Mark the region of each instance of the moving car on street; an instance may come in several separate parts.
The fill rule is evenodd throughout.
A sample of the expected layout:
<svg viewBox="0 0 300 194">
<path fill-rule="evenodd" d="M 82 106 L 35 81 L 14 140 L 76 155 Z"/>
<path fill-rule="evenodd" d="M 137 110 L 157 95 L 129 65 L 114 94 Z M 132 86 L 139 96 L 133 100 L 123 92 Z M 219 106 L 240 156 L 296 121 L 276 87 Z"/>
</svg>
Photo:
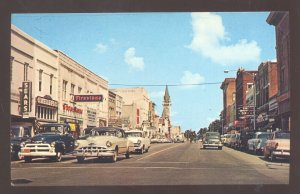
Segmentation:
<svg viewBox="0 0 300 194">
<path fill-rule="evenodd" d="M 264 150 L 264 157 L 266 158 L 270 158 L 271 161 L 275 161 L 277 157 L 284 158 L 288 158 L 289 160 L 290 154 L 290 134 L 289 132 L 275 131 L 277 132 L 273 132 L 269 139 L 266 142 L 266 144 Z"/>
<path fill-rule="evenodd" d="M 145 152 L 148 152 L 150 147 L 150 140 L 149 138 L 145 136 L 145 132 L 140 130 L 128 130 L 130 131 L 125 131 L 125 135 L 128 139 L 134 143 L 134 151 L 139 153 L 142 154 Z"/>
<path fill-rule="evenodd" d="M 222 146 L 223 146 L 221 142 L 220 135 L 220 133 L 218 132 L 206 132 L 204 137 L 203 144 L 203 149 L 206 149 L 208 147 L 214 147 L 220 149 L 218 150 L 222 150 Z"/>
<path fill-rule="evenodd" d="M 130 153 L 134 151 L 134 145 L 132 141 L 126 138 L 124 130 L 122 128 L 112 127 L 97 127 L 93 128 L 90 135 L 79 138 L 75 143 L 75 149 L 72 155 L 76 156 L 78 162 L 83 162 L 86 157 L 96 157 L 100 158 L 105 157 L 109 157 L 111 160 L 111 162 L 116 162 L 119 155 L 122 154 L 129 159 Z"/>
<path fill-rule="evenodd" d="M 272 134 L 271 132 L 256 132 L 253 138 L 248 140 L 248 151 L 252 152 L 253 153 L 259 155 L 257 154 L 262 154 L 265 146 L 266 144 L 267 139 L 269 139 Z"/>
</svg>

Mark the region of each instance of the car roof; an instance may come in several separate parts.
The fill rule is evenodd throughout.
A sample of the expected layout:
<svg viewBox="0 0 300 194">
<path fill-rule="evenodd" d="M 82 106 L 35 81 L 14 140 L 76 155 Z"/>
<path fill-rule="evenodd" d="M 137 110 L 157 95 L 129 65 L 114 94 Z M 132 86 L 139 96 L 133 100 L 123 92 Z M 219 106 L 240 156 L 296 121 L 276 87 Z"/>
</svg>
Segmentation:
<svg viewBox="0 0 300 194">
<path fill-rule="evenodd" d="M 125 131 L 125 133 L 132 132 L 144 132 L 140 130 L 127 130 L 129 131 Z"/>
<path fill-rule="evenodd" d="M 40 126 L 62 126 L 60 125 L 68 126 L 68 124 L 62 123 L 46 123 L 48 124 L 43 124 Z"/>
<path fill-rule="evenodd" d="M 125 131 L 121 128 L 113 127 L 96 127 L 91 130 L 100 131 L 98 132 L 103 131 L 112 131 L 110 132 L 120 131 L 124 132 Z"/>
</svg>

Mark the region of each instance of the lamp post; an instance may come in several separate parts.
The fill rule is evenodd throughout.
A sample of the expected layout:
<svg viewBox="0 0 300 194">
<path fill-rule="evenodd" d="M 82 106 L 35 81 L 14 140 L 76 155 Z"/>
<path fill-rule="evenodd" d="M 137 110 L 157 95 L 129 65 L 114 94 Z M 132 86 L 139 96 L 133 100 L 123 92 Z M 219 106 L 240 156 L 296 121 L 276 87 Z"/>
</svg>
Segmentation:
<svg viewBox="0 0 300 194">
<path fill-rule="evenodd" d="M 255 73 L 251 73 L 244 71 L 243 72 L 245 73 L 251 76 L 251 77 L 253 81 L 253 94 L 254 92 L 253 99 L 253 118 L 254 116 L 253 121 L 253 127 L 255 132 L 256 128 L 256 90 L 255 77 Z M 224 73 L 229 73 L 231 71 L 237 71 L 235 70 L 224 70 Z M 239 68 L 238 71 L 240 70 L 244 70 L 241 68 Z"/>
</svg>

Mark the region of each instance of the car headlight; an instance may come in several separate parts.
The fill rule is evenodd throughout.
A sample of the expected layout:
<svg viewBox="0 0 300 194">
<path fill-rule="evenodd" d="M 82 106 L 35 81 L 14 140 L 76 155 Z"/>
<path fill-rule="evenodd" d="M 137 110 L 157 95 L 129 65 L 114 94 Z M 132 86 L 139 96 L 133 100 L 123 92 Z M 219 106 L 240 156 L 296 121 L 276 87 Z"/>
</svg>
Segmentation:
<svg viewBox="0 0 300 194">
<path fill-rule="evenodd" d="M 21 142 L 20 145 L 20 147 L 24 147 L 26 143 L 25 142 Z"/>
<path fill-rule="evenodd" d="M 139 146 L 141 144 L 141 140 L 138 140 L 137 143 Z"/>
<path fill-rule="evenodd" d="M 112 145 L 113 144 L 109 141 L 107 141 L 106 144 L 107 147 L 111 147 Z"/>
<path fill-rule="evenodd" d="M 51 147 L 55 147 L 56 142 L 52 142 L 50 145 Z"/>
<path fill-rule="evenodd" d="M 75 148 L 79 147 L 79 142 L 77 141 L 76 140 L 74 144 Z"/>
</svg>

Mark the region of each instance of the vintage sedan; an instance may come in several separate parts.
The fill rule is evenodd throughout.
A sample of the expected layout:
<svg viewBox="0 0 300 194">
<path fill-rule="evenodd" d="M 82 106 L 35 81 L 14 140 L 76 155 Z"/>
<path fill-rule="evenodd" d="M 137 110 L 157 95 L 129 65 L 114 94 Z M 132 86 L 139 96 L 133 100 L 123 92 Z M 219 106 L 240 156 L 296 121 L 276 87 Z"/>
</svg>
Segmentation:
<svg viewBox="0 0 300 194">
<path fill-rule="evenodd" d="M 32 127 L 33 126 L 11 126 L 10 130 L 10 134 L 11 152 L 11 158 L 15 160 L 20 160 L 24 157 L 20 156 L 21 147 L 25 144 L 25 142 L 33 136 L 34 136 L 34 131 Z"/>
<path fill-rule="evenodd" d="M 207 132 L 204 137 L 203 144 L 203 149 L 206 149 L 208 147 L 214 147 L 220 149 L 218 150 L 222 150 L 222 145 L 223 147 L 220 137 L 220 133 L 216 132 Z"/>
<path fill-rule="evenodd" d="M 150 140 L 149 138 L 145 136 L 145 132 L 140 130 L 128 130 L 130 131 L 125 131 L 125 135 L 128 139 L 134 143 L 134 151 L 139 153 L 142 154 L 145 152 L 148 152 L 150 147 Z"/>
<path fill-rule="evenodd" d="M 289 158 L 290 156 L 290 134 L 289 132 L 277 131 L 275 132 L 273 132 L 271 136 L 266 142 L 266 144 L 264 150 L 264 157 L 267 158 L 265 159 L 270 158 L 271 161 L 275 161 L 277 157 L 284 158 Z"/>
<path fill-rule="evenodd" d="M 110 127 L 97 127 L 92 129 L 90 135 L 79 138 L 75 143 L 75 149 L 72 155 L 76 156 L 78 162 L 82 162 L 88 157 L 99 157 L 97 158 L 109 157 L 112 162 L 116 162 L 119 155 L 122 154 L 129 159 L 130 153 L 134 151 L 134 146 L 133 142 L 126 138 L 124 130 L 122 128 Z"/>
<path fill-rule="evenodd" d="M 259 154 L 263 153 L 264 148 L 266 144 L 267 139 L 269 139 L 272 134 L 271 132 L 256 132 L 253 138 L 248 140 L 248 151 L 253 153 L 255 154 Z"/>
<path fill-rule="evenodd" d="M 70 153 L 73 151 L 74 147 L 74 139 L 72 135 L 70 134 L 65 134 L 53 133 L 49 132 L 51 133 L 42 133 L 38 134 L 25 142 L 25 145 L 21 148 L 20 155 L 23 156 L 26 163 L 31 162 L 33 158 L 37 158 L 46 157 L 50 158 L 53 161 L 60 162 L 63 154 Z"/>
</svg>

